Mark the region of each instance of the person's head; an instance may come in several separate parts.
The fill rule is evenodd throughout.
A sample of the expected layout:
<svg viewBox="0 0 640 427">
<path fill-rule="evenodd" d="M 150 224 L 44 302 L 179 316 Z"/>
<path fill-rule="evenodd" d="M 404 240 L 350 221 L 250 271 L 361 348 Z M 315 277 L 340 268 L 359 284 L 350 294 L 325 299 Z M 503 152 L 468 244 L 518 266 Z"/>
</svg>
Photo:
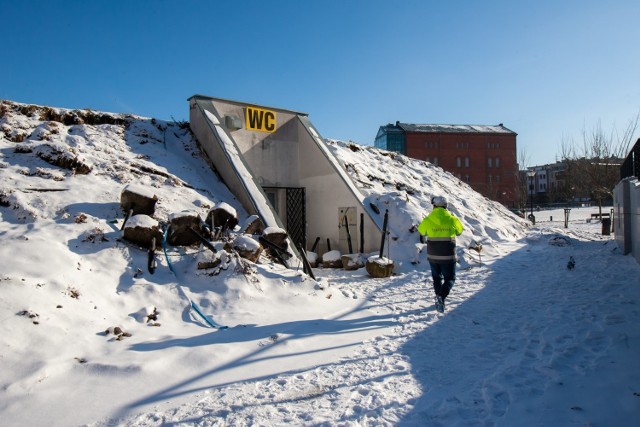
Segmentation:
<svg viewBox="0 0 640 427">
<path fill-rule="evenodd" d="M 447 208 L 448 203 L 447 202 L 446 198 L 443 196 L 433 196 L 431 200 L 431 202 L 434 207 L 438 207 Z"/>
</svg>

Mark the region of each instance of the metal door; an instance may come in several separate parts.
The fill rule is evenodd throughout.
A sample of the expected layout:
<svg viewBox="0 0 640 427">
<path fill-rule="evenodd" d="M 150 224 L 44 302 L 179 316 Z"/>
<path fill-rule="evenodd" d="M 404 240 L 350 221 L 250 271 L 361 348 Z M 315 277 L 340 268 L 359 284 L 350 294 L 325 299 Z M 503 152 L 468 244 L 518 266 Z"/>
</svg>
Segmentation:
<svg viewBox="0 0 640 427">
<path fill-rule="evenodd" d="M 286 188 L 286 217 L 287 231 L 294 244 L 306 249 L 306 203 L 305 188 Z"/>
</svg>

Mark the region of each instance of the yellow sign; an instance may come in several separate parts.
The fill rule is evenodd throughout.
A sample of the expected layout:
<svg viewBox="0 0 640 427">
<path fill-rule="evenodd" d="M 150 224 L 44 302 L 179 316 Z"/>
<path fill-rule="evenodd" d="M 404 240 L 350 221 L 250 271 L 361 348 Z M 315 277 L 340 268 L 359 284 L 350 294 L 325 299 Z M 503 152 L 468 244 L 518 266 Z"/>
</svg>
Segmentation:
<svg viewBox="0 0 640 427">
<path fill-rule="evenodd" d="M 266 132 L 273 133 L 276 129 L 276 113 L 273 111 L 252 107 L 246 107 L 245 116 L 247 130 Z"/>
</svg>

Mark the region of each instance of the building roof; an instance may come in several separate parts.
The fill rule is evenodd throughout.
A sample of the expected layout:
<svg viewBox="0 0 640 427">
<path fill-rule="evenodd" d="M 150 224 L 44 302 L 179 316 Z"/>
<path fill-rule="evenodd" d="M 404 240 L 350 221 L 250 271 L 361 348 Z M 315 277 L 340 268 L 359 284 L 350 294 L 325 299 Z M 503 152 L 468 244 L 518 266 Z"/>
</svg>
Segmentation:
<svg viewBox="0 0 640 427">
<path fill-rule="evenodd" d="M 395 127 L 400 128 L 406 132 L 422 133 L 481 133 L 504 134 L 517 134 L 501 124 L 497 125 L 458 125 L 436 124 L 412 124 L 396 122 Z M 390 124 L 386 127 L 388 128 L 394 126 Z"/>
<path fill-rule="evenodd" d="M 188 102 L 194 99 L 198 99 L 214 101 L 219 101 L 229 103 L 233 103 L 241 105 L 273 110 L 281 111 L 282 112 L 291 113 L 302 116 L 308 116 L 308 113 L 300 112 L 287 109 L 279 108 L 275 107 L 249 103 L 238 101 L 222 98 L 213 97 L 199 94 L 195 94 L 188 98 Z"/>
</svg>

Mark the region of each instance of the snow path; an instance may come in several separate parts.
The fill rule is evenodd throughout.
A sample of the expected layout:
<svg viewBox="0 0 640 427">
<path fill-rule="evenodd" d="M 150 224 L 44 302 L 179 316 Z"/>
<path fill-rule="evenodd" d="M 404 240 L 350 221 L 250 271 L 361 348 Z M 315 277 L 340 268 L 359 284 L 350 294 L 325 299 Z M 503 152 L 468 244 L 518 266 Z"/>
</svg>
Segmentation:
<svg viewBox="0 0 640 427">
<path fill-rule="evenodd" d="M 589 233 L 541 228 L 528 235 L 527 241 L 502 245 L 507 255 L 490 264 L 459 271 L 457 283 L 447 302 L 447 312 L 441 316 L 434 311 L 428 273 L 416 272 L 399 275 L 386 280 L 362 280 L 353 273 L 339 271 L 330 273 L 332 283 L 369 295 L 366 306 L 382 320 L 394 322 L 393 332 L 362 343 L 352 355 L 308 369 L 209 389 L 199 394 L 194 402 L 118 421 L 119 425 L 138 426 L 161 425 L 386 425 L 517 425 L 525 418 L 528 424 L 546 423 L 550 418 L 559 425 L 580 424 L 632 425 L 632 416 L 640 413 L 637 393 L 640 374 L 636 359 L 640 351 L 637 328 L 640 313 L 636 305 L 640 292 L 628 272 L 638 270 L 632 258 L 619 256 L 612 240 Z M 576 259 L 575 270 L 566 268 L 570 255 Z M 607 378 L 607 371 L 627 373 Z M 594 277 L 593 270 L 603 273 Z"/>
</svg>

